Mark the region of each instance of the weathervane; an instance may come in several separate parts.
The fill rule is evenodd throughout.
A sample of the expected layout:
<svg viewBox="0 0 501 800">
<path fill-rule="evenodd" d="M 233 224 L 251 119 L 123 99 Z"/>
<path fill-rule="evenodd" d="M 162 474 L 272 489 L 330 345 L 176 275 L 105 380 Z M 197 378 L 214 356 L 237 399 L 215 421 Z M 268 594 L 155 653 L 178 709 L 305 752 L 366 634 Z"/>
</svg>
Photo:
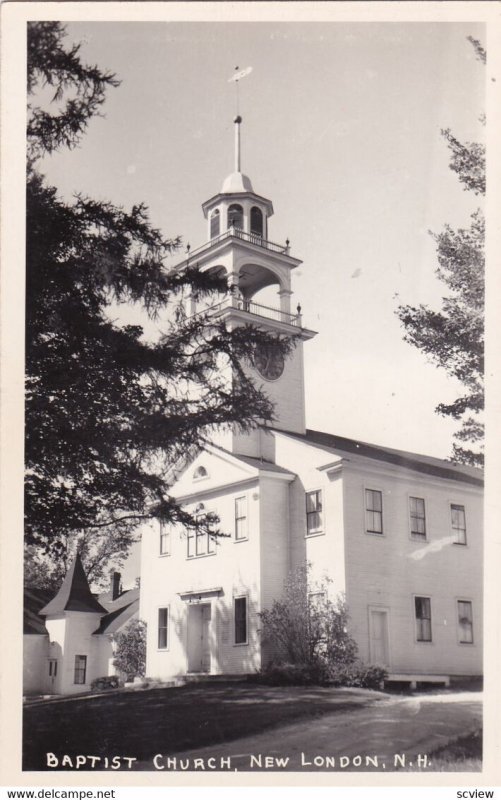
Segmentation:
<svg viewBox="0 0 501 800">
<path fill-rule="evenodd" d="M 238 68 L 240 67 L 236 65 L 234 74 L 232 76 L 227 82 L 234 82 L 236 87 L 236 111 L 237 117 L 239 114 L 239 92 L 238 85 L 240 80 L 245 77 L 251 73 L 253 68 L 249 67 L 242 69 Z"/>
</svg>

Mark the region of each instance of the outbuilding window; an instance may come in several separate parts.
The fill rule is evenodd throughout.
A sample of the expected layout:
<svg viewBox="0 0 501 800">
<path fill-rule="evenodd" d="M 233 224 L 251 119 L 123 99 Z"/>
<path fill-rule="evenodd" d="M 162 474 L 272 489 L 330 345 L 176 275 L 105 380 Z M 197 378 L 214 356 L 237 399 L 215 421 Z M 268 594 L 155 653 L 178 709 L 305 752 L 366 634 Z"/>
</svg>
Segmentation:
<svg viewBox="0 0 501 800">
<path fill-rule="evenodd" d="M 86 679 L 87 656 L 85 655 L 75 655 L 74 678 L 74 684 L 86 684 Z"/>
</svg>

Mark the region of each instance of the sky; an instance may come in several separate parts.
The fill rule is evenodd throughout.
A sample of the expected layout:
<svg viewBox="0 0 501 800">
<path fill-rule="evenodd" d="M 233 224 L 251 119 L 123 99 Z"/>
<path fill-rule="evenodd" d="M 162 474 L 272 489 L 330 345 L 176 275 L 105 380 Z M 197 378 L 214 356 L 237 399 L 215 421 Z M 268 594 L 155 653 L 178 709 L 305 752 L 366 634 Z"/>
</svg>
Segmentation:
<svg viewBox="0 0 501 800">
<path fill-rule="evenodd" d="M 93 120 L 78 149 L 45 158 L 42 171 L 67 199 L 76 191 L 128 207 L 142 200 L 149 207 L 152 224 L 194 248 L 206 242 L 207 231 L 200 204 L 218 192 L 224 178 L 233 170 L 233 118 L 236 112 L 235 84 L 228 82 L 236 66 L 254 68 L 239 84 L 239 111 L 242 116 L 242 171 L 251 178 L 255 192 L 272 200 L 275 212 L 270 221 L 268 239 L 282 244 L 289 237 L 292 255 L 304 262 L 293 274 L 293 309 L 300 301 L 305 326 L 319 332 L 305 347 L 306 426 L 378 444 L 447 458 L 457 424 L 434 413 L 435 405 L 455 399 L 462 388 L 403 339 L 403 330 L 395 312 L 399 303 L 439 305 L 446 288 L 434 277 L 437 264 L 432 231 L 439 232 L 445 224 L 466 227 L 480 200 L 464 190 L 449 166 L 449 152 L 440 130 L 450 127 L 459 140 L 479 141 L 485 132 L 478 119 L 484 110 L 485 67 L 477 60 L 467 35 L 484 40 L 483 24 L 440 22 L 279 22 L 104 22 L 67 24 L 68 41 L 81 41 L 81 59 L 116 73 L 121 87 L 109 90 L 102 117 Z"/>
</svg>

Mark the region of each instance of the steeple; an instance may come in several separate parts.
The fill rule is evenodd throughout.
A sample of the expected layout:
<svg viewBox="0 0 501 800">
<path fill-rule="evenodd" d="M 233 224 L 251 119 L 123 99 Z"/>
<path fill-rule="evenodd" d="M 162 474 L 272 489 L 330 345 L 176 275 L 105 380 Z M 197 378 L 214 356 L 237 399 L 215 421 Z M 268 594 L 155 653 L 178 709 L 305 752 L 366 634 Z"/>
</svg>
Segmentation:
<svg viewBox="0 0 501 800">
<path fill-rule="evenodd" d="M 243 325 L 253 325 L 273 336 L 294 339 L 296 346 L 286 362 L 272 343 L 255 351 L 252 364 L 246 365 L 256 383 L 265 391 L 275 405 L 275 427 L 298 433 L 305 432 L 305 413 L 302 344 L 317 334 L 303 326 L 300 305 L 295 312 L 291 305 L 293 271 L 302 262 L 291 255 L 289 239 L 283 245 L 269 240 L 268 222 L 273 213 L 272 201 L 254 192 L 250 179 L 242 173 L 241 130 L 242 117 L 238 114 L 234 119 L 234 171 L 224 181 L 220 192 L 202 204 L 202 208 L 208 223 L 208 235 L 205 243 L 189 253 L 176 269 L 182 270 L 194 262 L 201 271 L 225 274 L 232 291 L 208 308 L 205 300 L 191 296 L 187 297 L 187 315 L 206 311 L 214 318 L 226 323 L 230 328 Z M 273 458 L 268 449 L 271 441 L 259 428 L 249 433 L 236 429 L 216 434 L 213 440 L 231 452 L 256 457 Z M 276 286 L 276 300 L 271 299 L 268 290 Z"/>
<path fill-rule="evenodd" d="M 105 614 L 108 612 L 103 608 L 91 592 L 87 578 L 85 574 L 80 555 L 77 553 L 76 557 L 67 573 L 57 594 L 39 613 L 44 616 L 61 614 L 65 611 L 95 612 Z"/>
</svg>

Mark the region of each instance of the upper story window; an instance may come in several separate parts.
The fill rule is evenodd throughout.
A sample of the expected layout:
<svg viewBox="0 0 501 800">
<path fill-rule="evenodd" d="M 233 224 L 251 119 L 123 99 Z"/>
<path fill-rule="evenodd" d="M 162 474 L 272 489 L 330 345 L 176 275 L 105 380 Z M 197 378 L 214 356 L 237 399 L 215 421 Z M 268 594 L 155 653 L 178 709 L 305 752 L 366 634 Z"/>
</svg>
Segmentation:
<svg viewBox="0 0 501 800">
<path fill-rule="evenodd" d="M 254 206 L 251 208 L 250 219 L 250 232 L 260 237 L 264 236 L 263 235 L 263 214 L 260 208 Z"/>
<path fill-rule="evenodd" d="M 235 540 L 243 540 L 248 538 L 248 528 L 247 505 L 247 499 L 246 495 L 241 497 L 235 498 Z"/>
<path fill-rule="evenodd" d="M 370 533 L 383 534 L 382 511 L 382 492 L 378 490 L 366 489 L 365 491 L 366 525 L 366 531 Z"/>
<path fill-rule="evenodd" d="M 197 509 L 196 518 L 196 524 L 195 529 L 188 529 L 187 534 L 187 557 L 192 558 L 214 554 L 216 551 L 216 545 L 214 537 L 210 533 L 211 526 L 207 524 L 206 517 L 207 513 L 202 503 Z"/>
<path fill-rule="evenodd" d="M 417 641 L 426 642 L 432 642 L 431 616 L 431 601 L 429 597 L 419 597 L 415 596 L 415 603 L 416 636 Z"/>
<path fill-rule="evenodd" d="M 472 602 L 470 601 L 459 600 L 457 603 L 458 609 L 459 642 L 473 644 L 473 627 Z"/>
<path fill-rule="evenodd" d="M 466 528 L 465 509 L 464 505 L 455 504 L 451 504 L 451 521 L 454 538 L 454 543 L 464 545 L 466 545 Z"/>
<path fill-rule="evenodd" d="M 323 532 L 323 515 L 322 494 L 321 490 L 315 490 L 306 493 L 306 535 L 317 534 Z"/>
<path fill-rule="evenodd" d="M 215 209 L 210 218 L 210 235 L 211 239 L 217 237 L 220 233 L 220 213 L 219 209 Z"/>
<path fill-rule="evenodd" d="M 208 472 L 206 468 L 204 466 L 200 465 L 195 470 L 193 474 L 193 480 L 199 480 L 203 478 L 207 478 L 208 476 Z"/>
<path fill-rule="evenodd" d="M 231 204 L 228 209 L 228 227 L 234 227 L 238 229 L 243 229 L 243 209 L 241 205 L 237 204 Z"/>
<path fill-rule="evenodd" d="M 410 523 L 411 537 L 417 539 L 426 539 L 425 502 L 423 498 L 409 497 L 410 513 Z"/>
<path fill-rule="evenodd" d="M 170 555 L 171 549 L 171 533 L 170 528 L 166 522 L 160 521 L 160 544 L 159 549 L 160 555 Z"/>
</svg>

